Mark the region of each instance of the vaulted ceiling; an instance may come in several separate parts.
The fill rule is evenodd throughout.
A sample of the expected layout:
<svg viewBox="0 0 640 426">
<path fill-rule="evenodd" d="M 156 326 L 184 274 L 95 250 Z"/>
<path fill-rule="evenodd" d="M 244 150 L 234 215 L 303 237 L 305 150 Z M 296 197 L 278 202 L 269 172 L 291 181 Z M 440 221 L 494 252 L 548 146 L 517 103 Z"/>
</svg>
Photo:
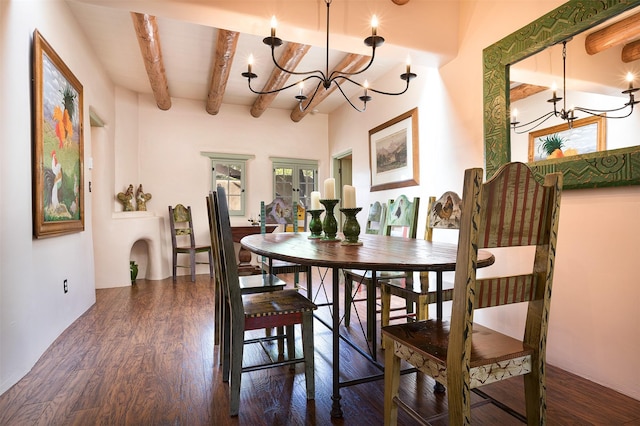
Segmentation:
<svg viewBox="0 0 640 426">
<path fill-rule="evenodd" d="M 399 75 L 405 72 L 406 61 L 409 56 L 413 66 L 441 66 L 455 56 L 457 48 L 459 1 L 389 0 L 333 0 L 331 6 L 330 51 L 326 50 L 326 6 L 324 0 L 281 0 L 277 1 L 153 0 L 122 1 L 108 0 L 66 0 L 112 81 L 119 86 L 138 93 L 153 94 L 159 109 L 171 109 L 172 97 L 202 101 L 204 110 L 215 116 L 226 104 L 246 105 L 251 116 L 260 117 L 267 108 L 290 109 L 292 121 L 298 121 L 311 112 L 329 113 L 345 103 L 345 99 L 335 88 L 320 92 L 305 112 L 301 112 L 295 99 L 297 88 L 270 95 L 255 95 L 250 92 L 241 73 L 246 71 L 248 55 L 253 54 L 256 61 L 251 70 L 259 76 L 252 84 L 258 90 L 272 90 L 283 86 L 289 80 L 272 63 L 270 50 L 261 40 L 269 34 L 271 15 L 278 16 L 278 34 L 286 43 L 275 51 L 278 61 L 297 71 L 324 69 L 327 56 L 330 69 L 356 70 L 368 61 L 370 52 L 362 40 L 371 33 L 370 16 L 376 14 L 380 21 L 378 34 L 386 38 L 385 44 L 376 50 L 375 62 L 360 80 L 372 82 L 387 74 L 375 87 L 387 91 L 399 91 L 405 86 Z M 355 103 L 363 90 L 344 83 L 341 87 Z M 373 102 L 382 102 L 383 95 L 374 95 Z"/>
</svg>

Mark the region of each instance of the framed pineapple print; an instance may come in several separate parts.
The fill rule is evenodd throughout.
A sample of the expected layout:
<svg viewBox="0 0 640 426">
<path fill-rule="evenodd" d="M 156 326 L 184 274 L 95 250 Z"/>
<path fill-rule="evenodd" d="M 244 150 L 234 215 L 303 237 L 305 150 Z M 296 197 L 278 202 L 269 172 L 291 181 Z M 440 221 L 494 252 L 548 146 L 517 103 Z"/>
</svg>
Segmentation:
<svg viewBox="0 0 640 426">
<path fill-rule="evenodd" d="M 34 51 L 33 66 L 33 102 L 33 144 L 33 233 L 36 238 L 53 236 L 84 231 L 83 122 L 83 88 L 81 84 L 40 33 L 36 30 L 33 36 Z"/>
<path fill-rule="evenodd" d="M 606 117 L 602 116 L 591 116 L 586 118 L 574 120 L 571 126 L 567 123 L 565 123 L 529 133 L 529 141 L 528 162 L 550 159 L 554 159 L 567 157 L 606 150 Z"/>
</svg>

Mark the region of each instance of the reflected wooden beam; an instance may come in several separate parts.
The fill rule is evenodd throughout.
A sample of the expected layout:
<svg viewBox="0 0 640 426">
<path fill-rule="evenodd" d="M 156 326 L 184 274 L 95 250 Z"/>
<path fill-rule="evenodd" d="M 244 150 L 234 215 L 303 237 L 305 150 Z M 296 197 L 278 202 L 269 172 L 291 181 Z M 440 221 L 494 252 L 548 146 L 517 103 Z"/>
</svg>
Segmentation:
<svg viewBox="0 0 640 426">
<path fill-rule="evenodd" d="M 542 86 L 524 83 L 512 88 L 510 91 L 510 102 L 515 102 L 543 91 L 549 89 L 549 87 Z"/>
<path fill-rule="evenodd" d="M 168 110 L 171 106 L 171 101 L 168 88 L 168 84 L 163 63 L 161 46 L 158 32 L 158 28 L 155 16 L 131 12 L 133 22 L 139 45 L 152 90 L 158 107 L 162 110 Z"/>
<path fill-rule="evenodd" d="M 585 48 L 587 53 L 592 55 L 612 47 L 633 41 L 638 38 L 640 31 L 640 14 L 636 14 L 588 35 L 585 40 Z"/>
<path fill-rule="evenodd" d="M 298 103 L 291 113 L 290 117 L 294 122 L 298 122 L 334 91 L 336 90 L 337 86 L 333 84 L 327 89 L 321 86 L 318 90 L 318 92 L 311 102 L 308 103 L 305 110 L 301 112 Z M 372 58 L 369 56 L 354 54 L 348 54 L 336 67 L 332 72 L 355 72 L 362 68 Z M 339 85 L 345 80 L 336 80 Z M 316 87 L 314 87 L 311 92 L 312 94 Z M 307 93 L 308 97 L 311 94 Z"/>
<path fill-rule="evenodd" d="M 209 88 L 206 106 L 206 111 L 212 115 L 216 115 L 219 111 L 225 91 L 236 50 L 239 34 L 238 32 L 218 29 L 216 46 L 214 54 L 214 63 Z"/>
<path fill-rule="evenodd" d="M 640 40 L 628 44 L 623 47 L 621 54 L 621 58 L 623 63 L 627 63 L 635 61 L 640 59 Z"/>
<path fill-rule="evenodd" d="M 408 3 L 410 1 L 408 0 L 392 0 L 393 3 L 397 5 L 403 5 Z"/>
<path fill-rule="evenodd" d="M 294 70 L 311 47 L 307 45 L 289 42 L 286 47 L 278 62 L 283 68 L 290 70 Z M 261 91 L 265 92 L 278 90 L 284 86 L 291 74 L 286 73 L 274 66 L 272 73 Z M 258 95 L 251 109 L 251 115 L 256 118 L 260 117 L 273 101 L 279 93 L 272 93 L 270 94 Z"/>
</svg>

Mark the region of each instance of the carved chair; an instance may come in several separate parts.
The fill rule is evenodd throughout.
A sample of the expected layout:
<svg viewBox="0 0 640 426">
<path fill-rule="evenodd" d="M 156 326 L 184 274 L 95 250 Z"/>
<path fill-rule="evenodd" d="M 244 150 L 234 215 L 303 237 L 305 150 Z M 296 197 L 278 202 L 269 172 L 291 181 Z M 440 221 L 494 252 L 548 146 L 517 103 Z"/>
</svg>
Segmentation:
<svg viewBox="0 0 640 426">
<path fill-rule="evenodd" d="M 222 279 L 225 273 L 224 268 L 228 266 L 225 264 L 220 234 L 221 232 L 216 199 L 217 195 L 217 191 L 212 191 L 206 198 L 207 209 L 208 213 L 211 244 L 214 256 L 215 278 L 214 296 L 215 300 L 214 327 L 214 344 L 220 344 L 220 330 L 222 326 L 222 319 L 225 306 L 223 292 L 223 286 Z M 264 273 L 239 276 L 239 282 L 242 294 L 247 294 L 282 290 L 286 284 L 284 281 L 273 275 Z M 222 363 L 222 356 L 220 356 L 219 363 Z M 281 329 L 278 334 L 283 334 Z M 218 352 L 220 354 L 225 350 L 222 350 Z M 281 347 L 280 353 L 284 352 Z"/>
<path fill-rule="evenodd" d="M 415 238 L 417 233 L 417 222 L 420 198 L 416 196 L 411 202 L 405 195 L 401 195 L 396 199 L 389 200 L 383 233 L 387 236 L 399 236 L 407 238 Z M 348 327 L 350 323 L 351 306 L 354 300 L 353 293 L 353 282 L 357 283 L 358 288 L 365 287 L 367 294 L 367 338 L 371 339 L 375 325 L 376 309 L 376 287 L 374 289 L 372 271 L 346 269 L 342 271 L 345 279 L 345 315 L 344 324 Z M 407 276 L 407 271 L 376 271 L 376 279 L 402 278 Z M 407 309 L 412 309 L 407 305 Z"/>
<path fill-rule="evenodd" d="M 385 425 L 396 425 L 399 406 L 417 420 L 420 415 L 398 396 L 401 360 L 406 361 L 445 386 L 447 391 L 449 425 L 471 424 L 471 389 L 518 375 L 523 375 L 528 425 L 546 424 L 545 358 L 552 284 L 555 261 L 562 177 L 560 173 L 546 175 L 543 185 L 537 182 L 528 166 L 522 163 L 509 163 L 500 168 L 492 179 L 483 184 L 483 169 L 470 169 L 465 172 L 461 222 L 453 296 L 451 321 L 431 320 L 406 323 L 384 327 L 382 331 L 385 340 L 384 407 Z M 477 253 L 479 249 L 501 248 L 501 254 L 510 247 L 531 246 L 535 253 L 530 272 L 517 275 L 500 275 L 489 278 L 476 278 Z M 522 340 L 516 339 L 474 322 L 474 310 L 499 306 L 511 303 L 527 303 L 528 307 Z"/>
<path fill-rule="evenodd" d="M 173 282 L 176 282 L 177 270 L 178 267 L 190 268 L 191 281 L 195 283 L 195 278 L 196 264 L 204 264 L 208 262 L 200 262 L 196 261 L 196 253 L 207 253 L 209 260 L 210 277 L 213 277 L 213 259 L 212 250 L 210 245 L 196 245 L 191 210 L 190 206 L 186 207 L 182 204 L 178 204 L 174 207 L 168 206 L 171 235 L 172 245 L 172 272 Z M 189 257 L 189 265 L 178 265 L 178 254 L 187 254 Z"/>
<path fill-rule="evenodd" d="M 276 224 L 283 225 L 286 232 L 288 229 L 296 232 L 300 229 L 299 224 L 299 219 L 303 218 L 303 232 L 306 228 L 306 210 L 298 203 L 296 210 L 296 214 L 293 214 L 293 207 L 281 198 L 277 198 L 268 204 L 261 202 L 260 217 L 261 215 L 261 232 L 266 233 L 265 224 Z M 305 273 L 307 283 L 307 296 L 311 299 L 312 280 L 311 267 L 290 262 L 268 258 L 262 258 L 261 262 L 263 270 L 270 274 L 277 275 L 294 273 L 294 287 L 299 288 L 299 273 Z"/>
<path fill-rule="evenodd" d="M 413 317 L 417 320 L 428 320 L 428 304 L 438 303 L 438 319 L 442 319 L 442 302 L 451 300 L 452 294 L 452 288 L 444 290 L 443 271 L 434 272 L 436 276 L 436 286 L 435 290 L 429 287 L 429 271 L 422 272 L 414 272 L 405 278 L 383 279 L 379 281 L 381 289 L 381 323 L 382 327 L 389 325 L 391 296 L 403 297 L 409 304 L 415 304 L 415 316 L 408 313 L 407 317 Z M 432 195 L 429 199 L 425 231 L 425 240 L 432 241 L 434 229 L 441 229 L 460 230 L 461 200 L 457 193 L 448 190 L 437 200 Z M 451 283 L 448 287 L 453 287 Z"/>
<path fill-rule="evenodd" d="M 314 399 L 315 395 L 313 331 L 313 311 L 318 307 L 295 290 L 285 290 L 273 292 L 242 295 L 237 272 L 237 264 L 234 249 L 225 192 L 223 188 L 218 187 L 217 206 L 221 228 L 221 240 L 226 267 L 223 279 L 228 304 L 223 322 L 223 341 L 230 341 L 229 352 L 224 354 L 224 360 L 230 361 L 230 371 L 226 373 L 223 368 L 223 381 L 230 381 L 230 416 L 237 416 L 239 411 L 241 378 L 243 373 L 260 369 L 305 362 L 306 392 L 307 399 Z M 300 323 L 302 331 L 303 358 L 295 358 L 294 340 L 287 337 L 288 355 L 286 360 L 270 362 L 258 365 L 243 367 L 244 343 L 254 343 L 254 340 L 245 342 L 245 331 L 272 327 L 287 327 L 287 336 L 292 336 L 293 326 Z"/>
</svg>

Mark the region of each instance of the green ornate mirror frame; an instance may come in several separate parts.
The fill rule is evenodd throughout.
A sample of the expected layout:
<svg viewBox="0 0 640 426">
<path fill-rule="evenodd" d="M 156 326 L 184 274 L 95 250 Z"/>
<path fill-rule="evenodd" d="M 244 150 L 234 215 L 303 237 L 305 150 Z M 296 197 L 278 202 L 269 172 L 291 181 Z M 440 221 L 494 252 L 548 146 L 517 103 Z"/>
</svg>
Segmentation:
<svg viewBox="0 0 640 426">
<path fill-rule="evenodd" d="M 509 66 L 563 40 L 582 32 L 640 4 L 640 0 L 612 0 L 596 1 L 570 0 L 568 2 L 483 50 L 483 68 L 485 164 L 487 177 L 492 176 L 502 164 L 511 161 L 509 102 Z M 558 159 L 546 160 L 529 163 L 536 175 L 541 177 L 550 172 L 560 171 L 564 172 L 564 187 L 568 189 L 619 186 L 640 184 L 640 146 L 632 147 L 580 155 L 570 159 Z"/>
</svg>

